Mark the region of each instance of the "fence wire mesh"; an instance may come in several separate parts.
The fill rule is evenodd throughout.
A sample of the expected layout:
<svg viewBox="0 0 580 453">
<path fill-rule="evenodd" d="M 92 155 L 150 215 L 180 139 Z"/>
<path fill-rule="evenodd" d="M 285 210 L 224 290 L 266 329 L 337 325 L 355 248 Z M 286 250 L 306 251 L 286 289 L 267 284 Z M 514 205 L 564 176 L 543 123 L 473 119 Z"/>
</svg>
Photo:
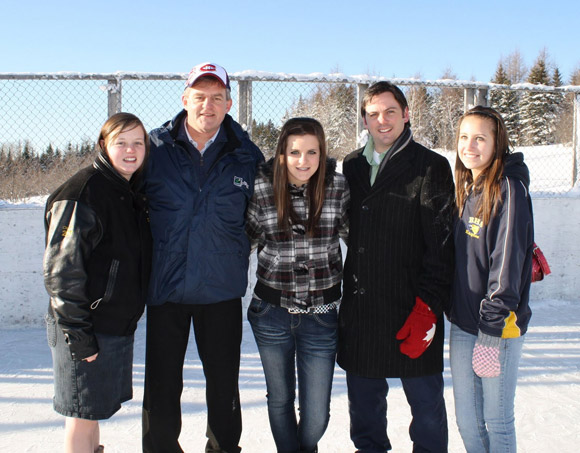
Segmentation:
<svg viewBox="0 0 580 453">
<path fill-rule="evenodd" d="M 0 77 L 0 198 L 11 198 L 46 193 L 90 160 L 98 132 L 111 112 L 112 92 L 116 93 L 114 110 L 131 112 L 140 117 L 148 130 L 158 127 L 176 115 L 182 107 L 181 96 L 184 86 L 183 76 L 175 75 L 148 77 L 115 75 L 112 83 L 110 75 L 93 75 L 83 78 L 52 74 L 43 77 Z M 233 104 L 230 114 L 245 125 L 252 138 L 268 157 L 273 154 L 281 125 L 287 118 L 295 116 L 311 116 L 320 120 L 325 129 L 330 155 L 340 159 L 360 145 L 360 126 L 357 84 L 343 81 L 313 80 L 288 81 L 276 80 L 250 80 L 247 106 L 239 104 L 242 81 L 232 77 Z M 412 126 L 417 141 L 446 155 L 453 166 L 455 125 L 464 108 L 467 87 L 460 84 L 437 86 L 428 86 L 414 81 L 402 87 L 409 101 Z M 567 117 L 561 121 L 556 144 L 536 146 L 519 146 L 514 149 L 523 152 L 531 172 L 532 191 L 545 194 L 561 194 L 572 189 L 577 179 L 574 147 L 573 108 L 560 112 Z M 65 169 L 52 178 L 46 174 L 56 168 Z M 568 93 L 567 98 L 572 106 L 574 93 Z M 18 172 L 25 176 L 18 183 Z M 25 159 L 24 164 L 17 165 L 18 159 Z"/>
</svg>

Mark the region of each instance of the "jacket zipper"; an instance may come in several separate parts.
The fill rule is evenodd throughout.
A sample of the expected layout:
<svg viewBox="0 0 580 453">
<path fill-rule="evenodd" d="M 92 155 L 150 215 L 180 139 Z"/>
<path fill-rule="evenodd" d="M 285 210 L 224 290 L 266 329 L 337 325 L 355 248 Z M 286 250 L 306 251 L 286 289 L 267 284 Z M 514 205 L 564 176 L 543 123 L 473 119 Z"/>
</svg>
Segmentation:
<svg viewBox="0 0 580 453">
<path fill-rule="evenodd" d="M 115 284 L 120 263 L 119 260 L 114 259 L 111 264 L 109 272 L 109 276 L 104 296 L 98 299 L 91 304 L 90 307 L 93 310 L 97 308 L 101 302 L 107 303 L 112 297 Z"/>
</svg>

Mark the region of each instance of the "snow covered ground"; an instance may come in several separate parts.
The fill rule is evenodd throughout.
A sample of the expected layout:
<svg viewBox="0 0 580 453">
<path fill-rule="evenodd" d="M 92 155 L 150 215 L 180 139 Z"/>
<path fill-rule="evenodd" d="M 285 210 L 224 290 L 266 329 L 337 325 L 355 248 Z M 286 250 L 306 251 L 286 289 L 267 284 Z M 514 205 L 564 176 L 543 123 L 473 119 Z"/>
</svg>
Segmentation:
<svg viewBox="0 0 580 453">
<path fill-rule="evenodd" d="M 541 452 L 576 453 L 580 444 L 580 343 L 580 301 L 547 300 L 532 304 L 534 313 L 524 348 L 516 400 L 516 421 L 520 452 Z M 51 360 L 44 329 L 37 327 L 0 330 L 0 415 L 0 452 L 61 452 L 63 419 L 51 409 L 52 379 Z M 268 423 L 265 394 L 265 385 L 258 353 L 248 323 L 244 321 L 240 385 L 244 427 L 241 442 L 244 453 L 269 453 L 275 450 Z M 101 436 L 107 452 L 130 453 L 140 451 L 140 414 L 142 401 L 144 362 L 144 323 L 141 322 L 136 335 L 134 378 L 134 399 L 128 403 L 110 420 L 101 422 Z M 204 378 L 194 344 L 190 344 L 184 374 L 185 388 L 182 401 L 184 415 L 181 442 L 185 452 L 202 452 L 205 444 L 206 414 L 204 400 Z M 322 453 L 354 452 L 349 436 L 348 407 L 344 372 L 337 367 L 333 389 L 330 425 L 319 446 Z M 391 390 L 389 397 L 389 432 L 394 452 L 410 452 L 412 448 L 407 433 L 410 415 L 399 380 L 390 380 Z M 446 350 L 445 389 L 450 431 L 450 452 L 464 452 L 455 423 L 451 382 Z"/>
</svg>

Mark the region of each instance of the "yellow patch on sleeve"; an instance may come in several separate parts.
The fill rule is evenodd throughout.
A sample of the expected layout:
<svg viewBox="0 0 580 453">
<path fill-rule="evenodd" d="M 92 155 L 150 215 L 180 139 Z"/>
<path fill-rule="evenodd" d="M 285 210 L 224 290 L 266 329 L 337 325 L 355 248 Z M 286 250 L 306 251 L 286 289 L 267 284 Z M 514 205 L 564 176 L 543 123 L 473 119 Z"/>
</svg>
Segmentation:
<svg viewBox="0 0 580 453">
<path fill-rule="evenodd" d="M 63 226 L 62 229 L 62 234 L 61 232 L 62 237 L 68 237 L 72 236 L 73 232 L 71 228 L 70 230 L 68 226 Z"/>
<path fill-rule="evenodd" d="M 504 323 L 504 327 L 502 333 L 502 338 L 516 338 L 521 336 L 521 332 L 519 327 L 517 325 L 517 317 L 516 313 L 512 311 L 509 316 L 505 319 Z"/>
</svg>

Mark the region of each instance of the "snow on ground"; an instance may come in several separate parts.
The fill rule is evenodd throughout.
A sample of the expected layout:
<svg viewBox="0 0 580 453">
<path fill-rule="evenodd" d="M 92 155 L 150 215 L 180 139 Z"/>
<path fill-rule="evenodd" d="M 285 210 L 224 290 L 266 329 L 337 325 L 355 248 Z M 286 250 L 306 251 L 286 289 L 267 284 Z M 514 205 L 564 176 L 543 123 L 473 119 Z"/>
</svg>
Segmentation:
<svg viewBox="0 0 580 453">
<path fill-rule="evenodd" d="M 580 431 L 577 424 L 580 419 L 580 303 L 576 301 L 548 301 L 533 303 L 534 313 L 524 348 L 516 400 L 516 422 L 520 452 L 528 453 L 548 451 L 562 453 L 577 453 L 580 442 Z M 51 359 L 43 328 L 0 329 L 0 383 L 1 387 L 0 400 L 0 452 L 61 452 L 63 419 L 51 409 L 52 381 Z M 248 323 L 244 321 L 240 386 L 244 426 L 241 443 L 245 453 L 267 453 L 275 451 L 268 423 L 265 394 L 265 385 L 258 353 Z M 140 420 L 143 386 L 144 360 L 144 323 L 141 322 L 136 335 L 134 377 L 134 398 L 109 420 L 101 422 L 101 437 L 108 453 L 140 452 L 141 425 Z M 185 387 L 182 401 L 183 417 L 182 446 L 186 452 L 203 452 L 205 442 L 206 412 L 204 398 L 204 379 L 199 359 L 192 339 L 188 352 L 184 374 Z M 349 436 L 348 406 L 344 371 L 336 367 L 329 428 L 319 445 L 321 453 L 354 452 Z M 410 452 L 412 448 L 407 434 L 410 415 L 400 382 L 393 378 L 389 398 L 389 432 L 394 452 Z M 451 382 L 446 348 L 445 371 L 445 389 L 450 431 L 450 452 L 464 452 L 455 423 Z"/>
</svg>

